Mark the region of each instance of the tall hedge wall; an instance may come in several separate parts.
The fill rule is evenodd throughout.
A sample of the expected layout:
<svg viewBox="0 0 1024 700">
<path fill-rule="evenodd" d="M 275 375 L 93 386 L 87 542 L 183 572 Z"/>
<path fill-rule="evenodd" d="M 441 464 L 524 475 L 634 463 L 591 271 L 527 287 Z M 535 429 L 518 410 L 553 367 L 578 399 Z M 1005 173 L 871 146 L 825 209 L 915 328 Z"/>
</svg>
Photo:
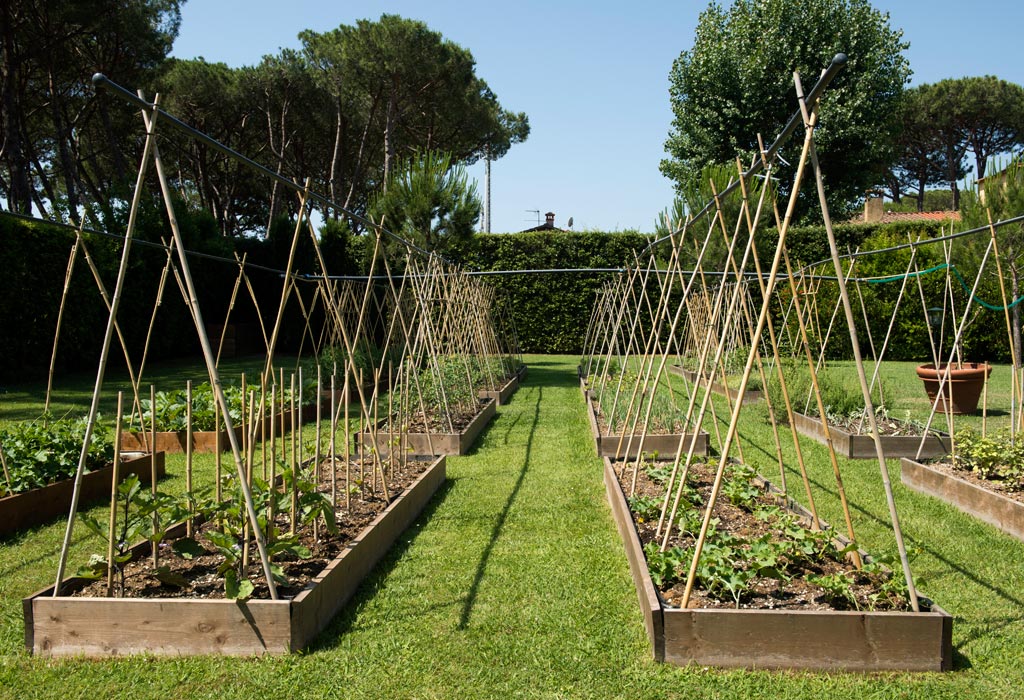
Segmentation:
<svg viewBox="0 0 1024 700">
<path fill-rule="evenodd" d="M 515 274 L 486 277 L 510 306 L 516 323 L 521 349 L 530 353 L 580 353 L 590 316 L 595 292 L 610 275 L 606 273 L 561 272 L 550 274 Z M 619 268 L 632 260 L 632 251 L 643 249 L 651 237 L 637 233 L 612 233 L 543 231 L 513 234 L 483 234 L 476 237 L 475 248 L 464 260 L 468 268 L 484 271 L 502 270 L 506 271 L 552 269 Z"/>
<path fill-rule="evenodd" d="M 469 269 L 514 273 L 487 277 L 507 301 L 514 315 L 523 352 L 580 353 L 596 290 L 611 276 L 607 273 L 561 272 L 549 275 L 513 271 L 552 269 L 622 268 L 634 262 L 633 253 L 647 246 L 652 237 L 634 232 L 613 233 L 544 231 L 527 233 L 478 235 L 461 262 Z M 46 377 L 68 257 L 75 233 L 61 227 L 0 214 L 0 323 L 0 379 Z M 107 314 L 84 259 L 79 259 L 72 278 L 58 358 L 58 370 L 94 368 Z M 166 253 L 139 245 L 135 248 L 119 317 L 136 364 L 142 348 Z M 274 227 L 269 241 L 221 239 L 202 214 L 181 216 L 187 248 L 229 258 L 235 252 L 248 254 L 248 261 L 276 269 L 284 268 L 292 226 L 285 221 Z M 150 354 L 153 359 L 196 354 L 198 347 L 188 314 L 172 276 L 160 308 Z M 222 322 L 237 274 L 237 265 L 196 257 L 191 260 L 206 323 Z M 840 247 L 881 246 L 906 240 L 906 235 L 930 237 L 942 232 L 938 224 L 902 224 L 837 226 Z M 907 306 L 898 318 L 898 334 L 887 355 L 894 359 L 922 359 L 928 333 L 919 309 Z M 972 324 L 965 345 L 969 355 L 1003 360 L 1007 349 L 1001 318 Z M 787 247 L 795 265 L 828 258 L 828 248 L 823 227 L 797 227 L 790 231 Z M 882 337 L 899 285 L 861 288 L 869 308 L 873 338 Z M 86 235 L 86 242 L 108 288 L 112 291 L 121 247 L 116 239 Z M 354 273 L 363 247 L 339 234 L 327 243 L 331 268 Z M 275 310 L 281 293 L 280 275 L 252 270 L 250 275 L 265 315 Z M 863 274 L 899 274 L 906 264 L 905 256 L 892 256 L 861 265 Z M 142 219 L 139 238 L 155 241 L 168 234 L 158 210 L 152 210 Z M 255 325 L 256 313 L 243 285 L 231 320 Z M 296 348 L 303 331 L 298 313 L 289 313 L 281 347 Z M 766 265 L 774 248 L 773 234 L 767 231 L 758 248 Z M 312 269 L 312 251 L 300 249 L 301 269 Z M 924 281 L 930 295 L 935 296 L 936 278 Z M 980 296 L 997 299 L 997 293 L 985 287 Z M 834 352 L 846 356 L 845 344 L 836 344 Z M 120 362 L 120 350 L 115 344 L 111 360 Z M 829 304 L 827 290 L 819 301 Z"/>
<path fill-rule="evenodd" d="M 69 257 L 76 238 L 74 229 L 0 213 L 0 381 L 12 381 L 42 378 L 47 375 Z M 165 250 L 144 245 L 170 236 L 158 211 L 148 209 L 141 215 L 135 243 L 132 248 L 118 318 L 133 365 L 139 365 L 166 256 Z M 57 372 L 94 368 L 97 364 L 108 315 L 107 310 L 86 260 L 80 249 L 71 277 L 63 318 L 56 365 Z M 168 275 L 162 303 L 157 313 L 147 360 L 199 354 L 199 342 L 186 305 L 173 275 Z M 189 263 L 206 324 L 223 324 L 238 271 L 237 264 L 194 254 Z M 250 260 L 273 264 L 275 256 L 260 253 L 274 243 L 257 246 L 248 241 L 231 242 L 220 237 L 203 216 L 191 216 L 184 212 L 178 216 L 187 250 L 231 259 L 236 244 L 240 254 L 254 248 Z M 109 295 L 113 293 L 121 254 L 120 239 L 86 233 L 82 237 Z M 281 292 L 281 275 L 251 270 L 249 274 L 264 313 L 276 308 Z M 255 327 L 258 315 L 243 284 L 232 314 L 231 321 Z M 301 332 L 297 319 L 291 318 L 282 338 L 282 348 L 294 345 Z M 124 366 L 124 354 L 115 336 L 110 351 L 111 367 Z"/>
</svg>

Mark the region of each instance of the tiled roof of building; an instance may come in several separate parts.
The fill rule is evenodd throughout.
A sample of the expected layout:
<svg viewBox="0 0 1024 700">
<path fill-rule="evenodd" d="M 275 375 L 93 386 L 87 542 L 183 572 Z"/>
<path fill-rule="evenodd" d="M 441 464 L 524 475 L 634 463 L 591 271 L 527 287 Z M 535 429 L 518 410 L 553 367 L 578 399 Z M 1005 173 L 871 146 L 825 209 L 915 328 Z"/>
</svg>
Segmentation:
<svg viewBox="0 0 1024 700">
<path fill-rule="evenodd" d="M 960 211 L 942 211 L 920 212 L 887 212 L 882 215 L 881 223 L 888 223 L 900 221 L 961 221 Z"/>
</svg>

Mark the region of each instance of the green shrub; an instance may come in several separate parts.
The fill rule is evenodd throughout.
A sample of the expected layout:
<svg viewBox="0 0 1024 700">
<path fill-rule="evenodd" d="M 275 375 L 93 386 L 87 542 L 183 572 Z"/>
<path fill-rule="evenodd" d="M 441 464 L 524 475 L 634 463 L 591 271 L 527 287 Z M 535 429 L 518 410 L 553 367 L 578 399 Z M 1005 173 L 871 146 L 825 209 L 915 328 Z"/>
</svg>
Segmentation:
<svg viewBox="0 0 1024 700">
<path fill-rule="evenodd" d="M 56 421 L 45 424 L 40 420 L 11 425 L 0 431 L 0 440 L 11 482 L 0 482 L 0 496 L 22 492 L 73 477 L 76 471 L 85 435 L 86 421 L 82 419 Z M 111 463 L 113 459 L 113 444 L 111 430 L 97 423 L 91 435 L 85 466 L 87 471 L 99 469 Z"/>
<path fill-rule="evenodd" d="M 1008 434 L 1003 432 L 987 436 L 980 435 L 969 429 L 957 433 L 955 437 L 957 451 L 954 457 L 954 467 L 972 472 L 981 478 L 989 480 L 1004 481 L 1010 490 L 1024 490 L 1024 442 L 1019 439 L 1011 440 Z"/>
</svg>

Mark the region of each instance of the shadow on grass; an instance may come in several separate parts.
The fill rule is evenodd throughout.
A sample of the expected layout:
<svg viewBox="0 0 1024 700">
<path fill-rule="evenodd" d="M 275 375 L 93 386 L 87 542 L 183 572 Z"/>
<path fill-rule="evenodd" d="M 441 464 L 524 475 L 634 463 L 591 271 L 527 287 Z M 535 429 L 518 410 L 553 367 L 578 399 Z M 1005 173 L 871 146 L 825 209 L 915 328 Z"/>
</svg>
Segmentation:
<svg viewBox="0 0 1024 700">
<path fill-rule="evenodd" d="M 426 525 L 432 518 L 447 496 L 462 478 L 449 476 L 436 492 L 422 512 L 395 542 L 389 550 L 362 581 L 351 599 L 345 604 L 332 621 L 314 640 L 305 650 L 309 652 L 329 649 L 337 646 L 342 636 L 352 629 L 361 612 L 376 595 L 381 586 L 416 540 Z"/>
<path fill-rule="evenodd" d="M 540 406 L 543 394 L 543 385 L 537 388 L 533 419 L 528 434 L 523 462 L 516 482 L 507 499 L 505 504 L 493 526 L 489 540 L 482 553 L 472 582 L 464 602 L 457 629 L 462 630 L 467 628 L 483 577 L 493 549 L 499 538 L 512 506 L 518 495 L 529 467 L 534 437 L 539 420 Z"/>
</svg>

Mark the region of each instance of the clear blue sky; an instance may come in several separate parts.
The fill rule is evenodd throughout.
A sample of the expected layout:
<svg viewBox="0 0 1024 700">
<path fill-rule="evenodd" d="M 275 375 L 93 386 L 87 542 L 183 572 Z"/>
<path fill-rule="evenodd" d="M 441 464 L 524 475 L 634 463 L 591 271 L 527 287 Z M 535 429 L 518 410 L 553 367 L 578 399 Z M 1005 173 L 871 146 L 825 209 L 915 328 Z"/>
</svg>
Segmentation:
<svg viewBox="0 0 1024 700">
<path fill-rule="evenodd" d="M 512 3 L 394 0 L 390 2 L 319 0 L 189 0 L 183 7 L 182 24 L 172 55 L 184 58 L 201 57 L 235 66 L 256 64 L 263 55 L 298 46 L 297 33 L 305 28 L 322 31 L 387 12 L 417 19 L 474 53 L 478 75 L 488 82 L 505 108 L 528 113 L 532 129 L 530 138 L 492 166 L 492 231 L 518 231 L 536 224 L 532 210 L 556 212 L 556 225 L 563 226 L 572 215 L 575 229 L 651 231 L 655 217 L 672 199 L 672 186 L 657 170 L 671 121 L 667 77 L 673 60 L 692 45 L 697 18 L 708 3 L 702 1 L 522 0 Z M 914 85 L 952 77 L 990 74 L 1024 85 L 1024 1 L 994 0 L 985 3 L 944 0 L 878 0 L 874 6 L 890 13 L 892 26 L 904 29 Z M 480 165 L 470 169 L 483 193 L 483 169 Z"/>
</svg>

